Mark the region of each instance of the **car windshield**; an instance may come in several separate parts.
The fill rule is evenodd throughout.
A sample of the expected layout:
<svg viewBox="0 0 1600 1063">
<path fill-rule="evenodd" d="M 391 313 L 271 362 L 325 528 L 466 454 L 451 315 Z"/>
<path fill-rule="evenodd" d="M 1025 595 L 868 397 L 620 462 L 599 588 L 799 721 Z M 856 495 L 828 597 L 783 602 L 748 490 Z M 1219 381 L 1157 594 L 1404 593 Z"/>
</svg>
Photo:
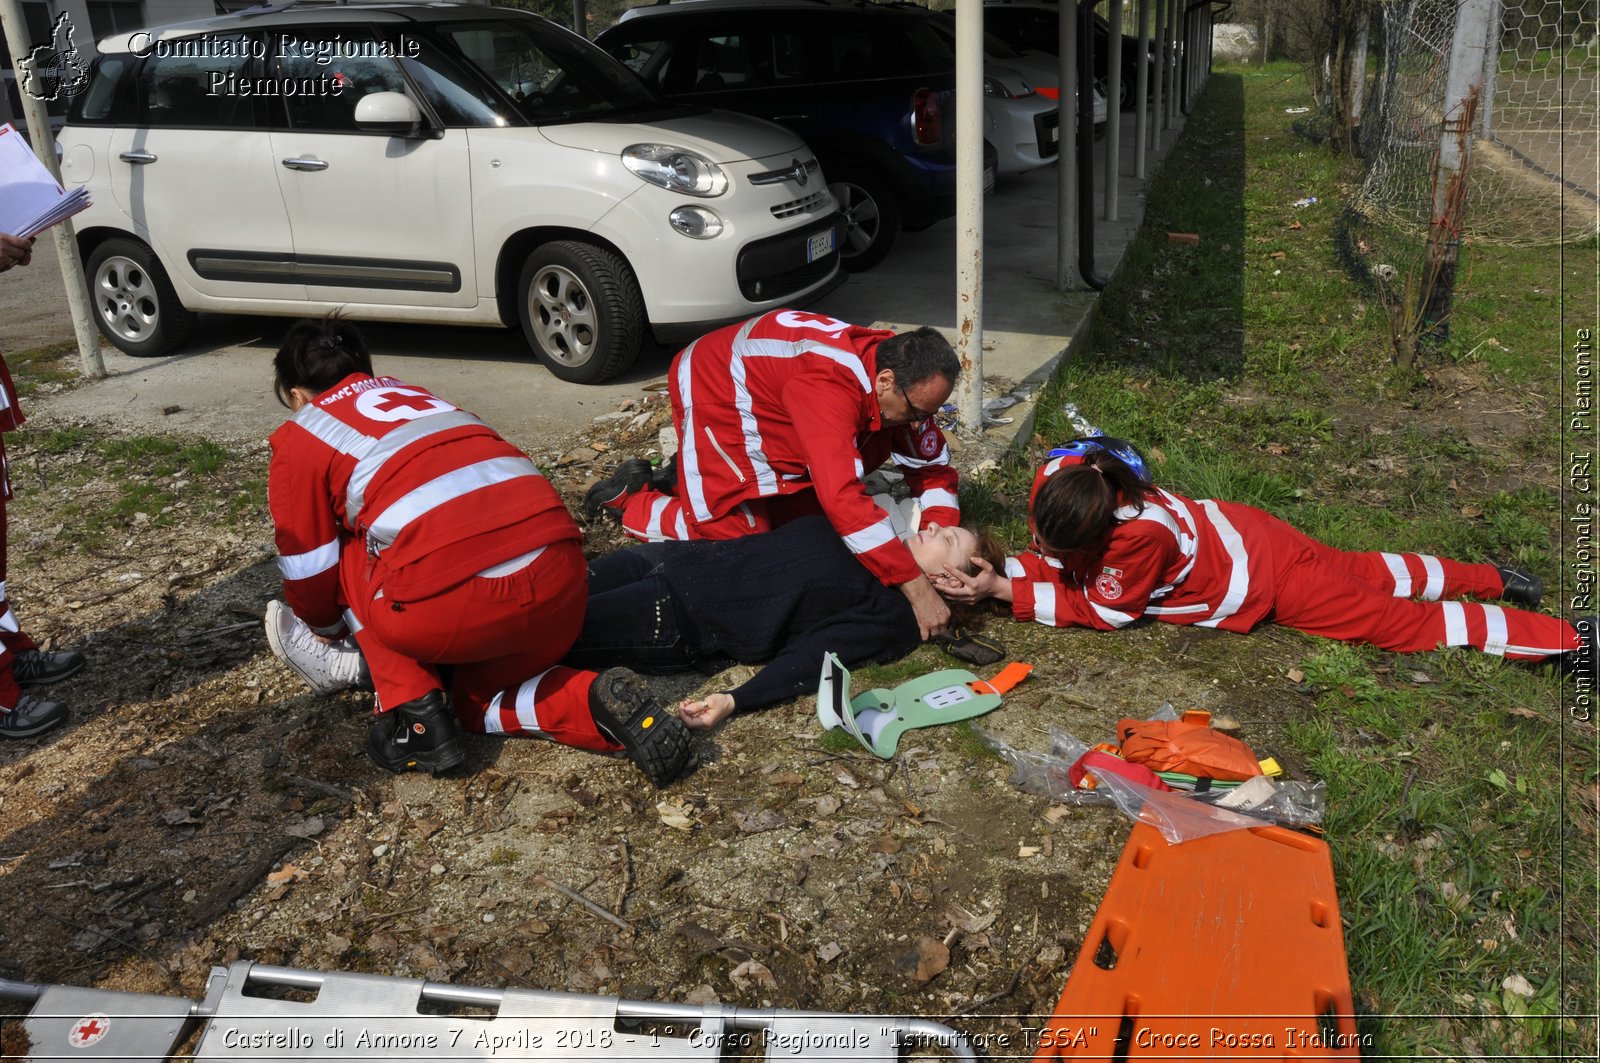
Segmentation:
<svg viewBox="0 0 1600 1063">
<path fill-rule="evenodd" d="M 649 88 L 622 64 L 584 40 L 536 22 L 499 20 L 440 24 L 436 32 L 451 43 L 516 102 L 525 119 L 534 123 L 579 121 L 632 112 L 661 105 Z"/>
</svg>

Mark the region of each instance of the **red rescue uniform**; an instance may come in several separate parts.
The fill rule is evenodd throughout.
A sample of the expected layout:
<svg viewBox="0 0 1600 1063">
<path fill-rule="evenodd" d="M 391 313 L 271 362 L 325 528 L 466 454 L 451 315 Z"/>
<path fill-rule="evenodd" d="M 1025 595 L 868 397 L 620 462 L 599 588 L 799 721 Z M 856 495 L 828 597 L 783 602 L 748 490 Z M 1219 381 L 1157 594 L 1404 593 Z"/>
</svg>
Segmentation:
<svg viewBox="0 0 1600 1063">
<path fill-rule="evenodd" d="M 0 444 L 0 707 L 8 709 L 17 706 L 22 691 L 13 674 L 14 654 L 38 648 L 37 643 L 22 630 L 9 602 L 6 586 L 7 507 L 12 496 L 8 462 L 2 441 Z M 6 362 L 0 357 L 0 433 L 15 431 L 25 420 Z"/>
<path fill-rule="evenodd" d="M 676 355 L 669 376 L 673 418 L 679 444 L 677 497 L 647 489 L 630 496 L 622 511 L 623 530 L 638 539 L 727 539 L 762 531 L 821 511 L 858 559 L 886 585 L 905 583 L 922 575 L 918 565 L 864 489 L 863 476 L 888 461 L 902 473 L 921 507 L 923 524 L 959 525 L 958 481 L 943 434 L 932 419 L 905 426 L 884 427 L 874 388 L 877 345 L 894 333 L 860 327 L 813 313 L 781 309 L 705 335 Z"/>
<path fill-rule="evenodd" d="M 297 616 L 322 635 L 352 630 L 369 664 L 381 710 L 411 701 L 443 686 L 437 665 L 455 665 L 451 692 L 455 711 L 465 729 L 481 733 L 537 734 L 580 748 L 609 751 L 620 748 L 596 731 L 586 697 L 595 673 L 556 666 L 580 631 L 586 603 L 586 579 L 578 529 L 556 493 L 531 460 L 470 413 L 399 379 L 355 373 L 309 402 L 271 436 L 269 494 L 286 600 Z"/>
<path fill-rule="evenodd" d="M 1157 488 L 1143 507 L 1123 506 L 1104 552 L 1049 555 L 1039 546 L 1006 561 L 1015 618 L 1059 627 L 1080 626 L 1112 631 L 1145 616 L 1245 633 L 1266 620 L 1328 638 L 1369 643 L 1397 652 L 1419 652 L 1443 646 L 1466 646 L 1516 659 L 1541 659 L 1581 648 L 1574 626 L 1559 618 L 1492 604 L 1447 600 L 1468 596 L 1496 599 L 1504 589 L 1501 575 L 1493 565 L 1464 563 L 1420 554 L 1340 551 L 1321 543 L 1262 510 L 1236 503 L 1191 499 Z M 1032 496 L 1052 474 L 1083 459 L 1071 454 L 1048 462 L 1036 472 Z"/>
</svg>

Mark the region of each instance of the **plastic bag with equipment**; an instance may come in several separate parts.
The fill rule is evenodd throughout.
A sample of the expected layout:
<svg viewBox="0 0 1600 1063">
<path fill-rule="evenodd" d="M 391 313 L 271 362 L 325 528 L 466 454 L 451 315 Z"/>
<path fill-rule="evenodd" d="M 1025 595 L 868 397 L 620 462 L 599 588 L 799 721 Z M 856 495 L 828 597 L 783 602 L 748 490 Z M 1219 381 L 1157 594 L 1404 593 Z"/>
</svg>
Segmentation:
<svg viewBox="0 0 1600 1063">
<path fill-rule="evenodd" d="M 996 736 L 974 726 L 974 733 L 994 752 L 1013 766 L 1009 782 L 1022 789 L 1071 806 L 1114 805 L 1128 818 L 1155 826 L 1171 844 L 1224 831 L 1260 826 L 1270 822 L 1299 827 L 1320 825 L 1325 809 L 1325 784 L 1275 780 L 1260 776 L 1233 788 L 1209 790 L 1203 793 L 1163 793 L 1105 771 L 1095 775 L 1097 784 L 1093 790 L 1076 789 L 1070 781 L 1071 768 L 1091 748 L 1069 732 L 1051 726 L 1051 750 L 1047 753 L 1017 750 Z"/>
</svg>

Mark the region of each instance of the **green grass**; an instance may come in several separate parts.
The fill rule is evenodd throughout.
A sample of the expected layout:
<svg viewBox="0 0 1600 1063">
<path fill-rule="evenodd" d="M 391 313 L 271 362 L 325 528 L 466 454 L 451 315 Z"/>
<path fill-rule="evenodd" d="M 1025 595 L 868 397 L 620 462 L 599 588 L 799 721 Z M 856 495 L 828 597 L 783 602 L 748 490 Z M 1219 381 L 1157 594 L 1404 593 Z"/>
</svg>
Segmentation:
<svg viewBox="0 0 1600 1063">
<path fill-rule="evenodd" d="M 1561 422 L 1557 385 L 1564 335 L 1595 306 L 1594 244 L 1555 249 L 1472 247 L 1456 298 L 1449 342 L 1424 350 L 1416 376 L 1394 370 L 1387 314 L 1335 254 L 1335 222 L 1361 176 L 1355 165 L 1296 135 L 1283 109 L 1304 102 L 1308 91 L 1292 66 L 1215 75 L 1149 193 L 1144 226 L 1102 299 L 1096 329 L 1043 394 L 1036 432 L 1045 441 L 1076 435 L 1060 408 L 1069 401 L 1089 420 L 1146 448 L 1158 480 L 1187 494 L 1256 504 L 1341 549 L 1419 550 L 1468 560 L 1518 561 L 1543 576 L 1553 600 L 1563 558 L 1558 526 Z M 1328 786 L 1327 836 L 1333 852 L 1352 983 L 1373 1052 L 1403 1055 L 1594 1055 L 1594 1022 L 1563 1017 L 1595 1010 L 1595 812 L 1575 797 L 1598 776 L 1594 729 L 1566 721 L 1562 688 L 1553 677 L 1466 650 L 1404 656 L 1306 638 L 1302 666 L 1315 706 L 1280 720 L 1294 761 Z M 1000 526 L 1017 545 L 1036 450 L 1016 457 L 972 495 L 978 517 L 1012 510 Z M 1250 637 L 1209 645 L 1247 665 L 1256 650 Z M 1199 245 L 1169 244 L 1167 231 L 1198 233 Z M 1298 210 L 1290 204 L 1309 195 L 1320 202 Z"/>
<path fill-rule="evenodd" d="M 265 476 L 241 475 L 243 458 L 212 441 L 150 435 L 115 435 L 96 426 L 81 425 L 38 432 L 24 430 L 8 441 L 16 463 L 26 462 L 28 468 L 53 458 L 59 470 L 44 478 L 41 487 L 59 489 L 66 497 L 53 499 L 35 489 L 23 493 L 20 504 L 49 506 L 60 517 L 62 529 L 50 544 L 55 551 L 96 551 L 145 527 L 166 528 L 183 519 L 186 512 L 220 510 L 228 523 L 257 523 L 265 518 Z"/>
</svg>

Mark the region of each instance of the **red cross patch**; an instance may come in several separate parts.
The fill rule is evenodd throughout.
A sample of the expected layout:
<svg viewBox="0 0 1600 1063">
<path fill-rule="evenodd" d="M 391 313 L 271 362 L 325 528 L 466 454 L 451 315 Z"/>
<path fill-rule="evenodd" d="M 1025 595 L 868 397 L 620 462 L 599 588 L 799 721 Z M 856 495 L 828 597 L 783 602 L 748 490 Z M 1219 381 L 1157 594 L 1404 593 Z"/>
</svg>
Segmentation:
<svg viewBox="0 0 1600 1063">
<path fill-rule="evenodd" d="M 1123 592 L 1123 588 L 1118 579 L 1109 572 L 1104 572 L 1096 578 L 1094 585 L 1096 593 L 1108 600 L 1119 598 Z"/>
<path fill-rule="evenodd" d="M 931 425 L 921 433 L 918 440 L 918 449 L 923 458 L 930 459 L 938 455 L 941 442 L 939 432 Z"/>
<path fill-rule="evenodd" d="M 81 1019 L 70 1028 L 67 1040 L 70 1047 L 80 1049 L 92 1046 L 104 1038 L 109 1029 L 109 1017 L 104 1013 L 91 1013 Z"/>
</svg>

